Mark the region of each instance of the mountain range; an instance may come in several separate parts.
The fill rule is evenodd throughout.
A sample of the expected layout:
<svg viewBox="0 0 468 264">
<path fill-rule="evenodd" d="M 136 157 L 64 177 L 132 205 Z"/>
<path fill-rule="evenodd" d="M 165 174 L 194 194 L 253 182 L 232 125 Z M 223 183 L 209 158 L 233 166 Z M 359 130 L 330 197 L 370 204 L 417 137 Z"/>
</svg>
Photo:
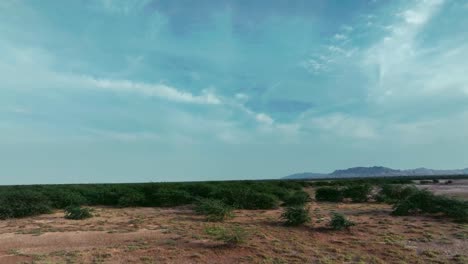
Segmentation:
<svg viewBox="0 0 468 264">
<path fill-rule="evenodd" d="M 398 176 L 426 176 L 449 175 L 468 175 L 468 168 L 463 169 L 447 170 L 437 170 L 425 168 L 420 168 L 403 170 L 395 169 L 379 166 L 374 166 L 372 167 L 356 167 L 340 170 L 336 170 L 331 173 L 316 173 L 310 172 L 298 173 L 290 175 L 282 178 L 285 179 L 303 179 L 326 178 L 337 178 L 360 177 L 375 177 Z"/>
</svg>

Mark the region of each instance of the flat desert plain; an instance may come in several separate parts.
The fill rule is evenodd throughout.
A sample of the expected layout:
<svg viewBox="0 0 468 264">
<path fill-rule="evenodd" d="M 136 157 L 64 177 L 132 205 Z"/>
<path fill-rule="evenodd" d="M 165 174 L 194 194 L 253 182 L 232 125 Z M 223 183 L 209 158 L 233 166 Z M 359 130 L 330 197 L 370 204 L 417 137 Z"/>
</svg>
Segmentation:
<svg viewBox="0 0 468 264">
<path fill-rule="evenodd" d="M 434 216 L 391 216 L 391 205 L 370 202 L 364 203 L 333 203 L 312 201 L 308 204 L 312 221 L 304 226 L 296 227 L 283 226 L 280 216 L 283 209 L 265 210 L 236 210 L 233 218 L 221 223 L 207 222 L 203 216 L 196 214 L 191 206 L 171 208 L 127 208 L 93 207 L 94 218 L 82 220 L 65 220 L 63 211 L 32 217 L 0 221 L 0 263 L 183 263 L 451 263 L 468 263 L 468 225 L 454 222 L 446 218 Z M 229 246 L 215 239 L 206 231 L 215 228 L 231 228 L 240 225 L 246 232 L 246 238 L 244 243 L 234 246 Z M 438 193 L 467 197 L 468 180 L 461 180 L 449 185 L 430 185 L 420 186 Z M 333 231 L 328 226 L 331 212 L 341 212 L 357 224 L 348 231 Z M 314 193 L 314 188 L 307 188 L 306 192 Z"/>
</svg>

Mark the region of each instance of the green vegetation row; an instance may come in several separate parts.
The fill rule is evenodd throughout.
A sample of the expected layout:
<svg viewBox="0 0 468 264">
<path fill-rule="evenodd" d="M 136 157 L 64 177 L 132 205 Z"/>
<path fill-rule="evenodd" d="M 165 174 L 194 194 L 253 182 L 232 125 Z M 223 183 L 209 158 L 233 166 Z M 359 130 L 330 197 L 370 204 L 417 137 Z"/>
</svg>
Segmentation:
<svg viewBox="0 0 468 264">
<path fill-rule="evenodd" d="M 278 207 L 281 203 L 290 204 L 306 201 L 310 198 L 301 190 L 307 183 L 296 181 L 234 181 L 230 182 L 171 183 L 116 184 L 59 185 L 6 186 L 0 188 L 0 219 L 24 217 L 47 213 L 54 209 L 62 209 L 72 206 L 93 205 L 124 207 L 142 206 L 147 207 L 169 207 L 199 203 L 204 200 L 216 200 L 232 209 L 270 209 Z M 230 213 L 227 209 L 226 216 Z M 212 208 L 217 206 L 213 203 Z"/>
<path fill-rule="evenodd" d="M 356 184 L 345 186 L 335 186 L 321 187 L 316 189 L 315 198 L 317 201 L 340 202 L 349 199 L 354 202 L 365 202 L 371 199 L 380 202 L 388 203 L 393 205 L 393 215 L 409 215 L 422 214 L 443 215 L 460 222 L 468 222 L 468 201 L 464 201 L 434 194 L 429 191 L 416 188 L 414 185 L 391 184 L 385 184 L 379 187 L 379 192 L 373 193 L 374 187 L 369 184 Z"/>
</svg>

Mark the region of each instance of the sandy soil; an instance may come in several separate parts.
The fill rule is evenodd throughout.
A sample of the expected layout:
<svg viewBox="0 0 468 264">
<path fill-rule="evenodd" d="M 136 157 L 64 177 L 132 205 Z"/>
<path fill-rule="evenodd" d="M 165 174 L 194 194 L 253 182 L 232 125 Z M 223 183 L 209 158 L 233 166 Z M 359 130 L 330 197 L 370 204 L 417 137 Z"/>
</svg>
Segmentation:
<svg viewBox="0 0 468 264">
<path fill-rule="evenodd" d="M 448 180 L 443 179 L 445 180 L 440 180 L 440 183 L 436 184 L 422 184 L 416 185 L 420 188 L 427 189 L 439 195 L 444 195 L 452 197 L 455 197 L 463 199 L 468 200 L 468 180 L 466 179 L 456 180 L 452 180 L 452 184 L 446 184 L 444 183 Z M 418 182 L 420 181 L 415 181 Z"/>
<path fill-rule="evenodd" d="M 235 212 L 235 217 L 223 223 L 207 223 L 203 216 L 196 215 L 190 207 L 166 208 L 128 208 L 122 209 L 101 207 L 95 208 L 95 217 L 85 220 L 67 220 L 63 218 L 63 212 L 29 218 L 0 221 L 0 263 L 263 263 L 468 263 L 468 225 L 455 223 L 443 218 L 422 216 L 396 217 L 389 215 L 391 209 L 389 205 L 370 203 L 354 204 L 310 203 L 310 212 L 313 222 L 302 227 L 284 227 L 279 219 L 282 209 L 249 211 L 239 210 Z M 248 237 L 244 244 L 234 247 L 226 246 L 206 234 L 205 229 L 214 226 L 230 227 L 239 225 L 248 231 Z M 358 224 L 350 231 L 332 231 L 327 226 L 331 211 L 342 212 Z"/>
</svg>

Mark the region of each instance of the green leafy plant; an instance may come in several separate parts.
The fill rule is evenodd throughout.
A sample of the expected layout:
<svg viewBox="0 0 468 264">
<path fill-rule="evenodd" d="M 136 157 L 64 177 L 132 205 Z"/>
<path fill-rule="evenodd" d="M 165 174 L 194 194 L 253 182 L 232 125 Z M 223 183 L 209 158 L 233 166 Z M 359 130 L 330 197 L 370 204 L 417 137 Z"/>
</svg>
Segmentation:
<svg viewBox="0 0 468 264">
<path fill-rule="evenodd" d="M 201 199 L 197 204 L 195 209 L 197 213 L 205 215 L 208 221 L 223 221 L 228 218 L 232 217 L 233 215 L 232 211 L 233 211 L 232 207 L 229 206 L 219 200 L 209 199 Z"/>
<path fill-rule="evenodd" d="M 91 210 L 88 208 L 83 208 L 79 206 L 70 206 L 65 208 L 65 218 L 68 219 L 76 220 L 80 220 L 88 218 L 91 218 L 92 216 Z"/>
<path fill-rule="evenodd" d="M 290 226 L 297 226 L 302 225 L 311 221 L 311 219 L 309 215 L 309 208 L 306 208 L 302 206 L 292 206 L 285 208 L 281 216 L 281 218 L 285 221 L 285 225 Z"/>
<path fill-rule="evenodd" d="M 343 214 L 337 213 L 333 213 L 331 219 L 330 224 L 329 222 L 330 227 L 334 230 L 340 230 L 349 229 L 350 227 L 355 225 L 355 223 L 347 219 Z"/>
</svg>

